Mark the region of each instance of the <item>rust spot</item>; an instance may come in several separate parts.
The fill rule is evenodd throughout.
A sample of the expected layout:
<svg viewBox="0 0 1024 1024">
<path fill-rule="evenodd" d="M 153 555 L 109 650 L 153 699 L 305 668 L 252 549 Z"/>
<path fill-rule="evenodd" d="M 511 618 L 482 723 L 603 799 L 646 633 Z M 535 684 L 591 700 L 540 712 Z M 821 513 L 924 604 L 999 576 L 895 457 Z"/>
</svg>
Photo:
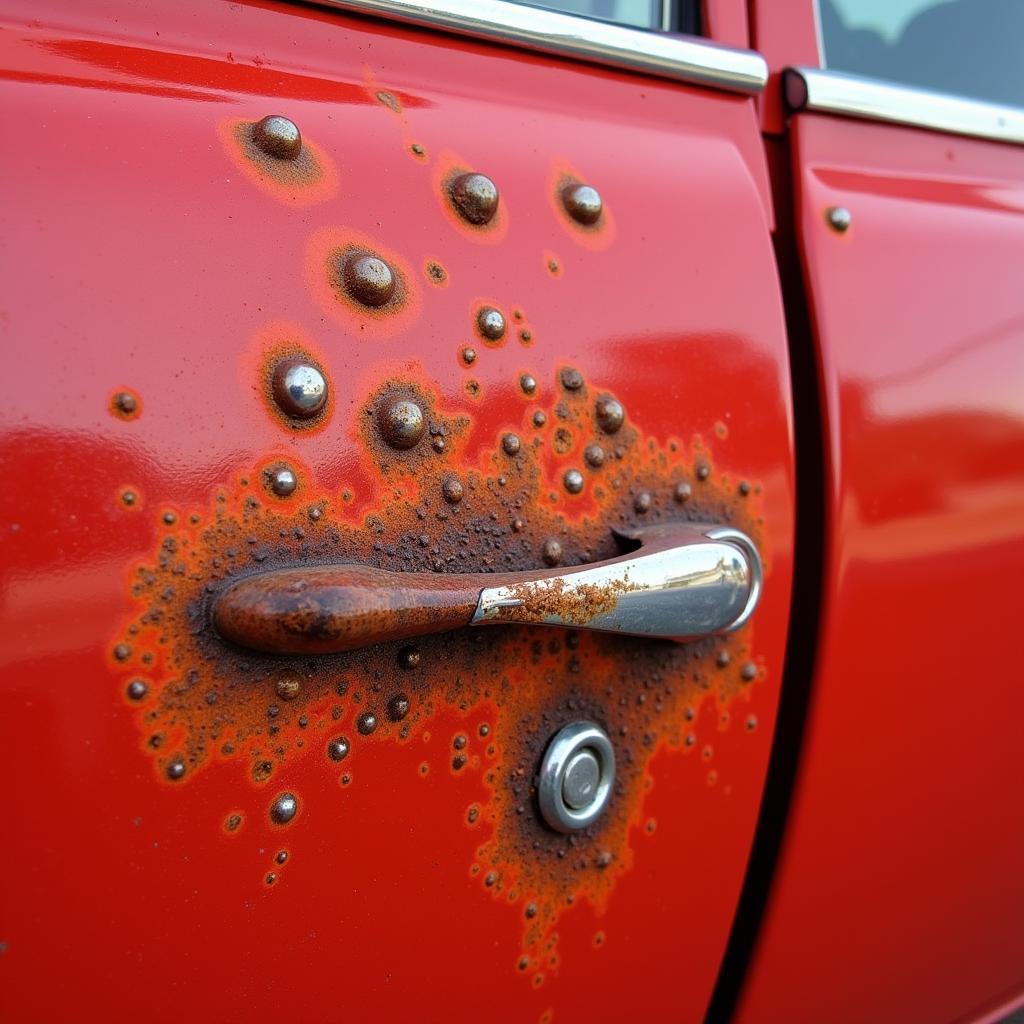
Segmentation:
<svg viewBox="0 0 1024 1024">
<path fill-rule="evenodd" d="M 281 323 L 270 325 L 258 333 L 254 341 L 255 357 L 247 357 L 243 369 L 258 386 L 264 407 L 272 419 L 290 432 L 318 432 L 326 423 L 334 410 L 334 397 L 324 360 L 317 353 L 311 340 L 294 324 Z M 280 366 L 294 362 L 306 363 L 316 368 L 328 383 L 327 397 L 323 406 L 312 414 L 301 417 L 288 415 L 282 407 L 275 392 Z"/>
<path fill-rule="evenodd" d="M 262 786 L 261 804 L 278 828 L 274 814 L 303 814 L 301 793 L 288 805 L 283 769 L 308 760 L 307 770 L 338 771 L 337 760 L 358 754 L 360 771 L 373 772 L 375 749 L 426 733 L 440 708 L 453 708 L 467 716 L 440 768 L 445 785 L 475 778 L 488 794 L 451 824 L 467 831 L 467 873 L 474 863 L 480 894 L 510 907 L 522 923 L 523 970 L 550 963 L 558 917 L 582 897 L 600 910 L 633 860 L 630 830 L 644 831 L 643 800 L 650 757 L 660 746 L 693 747 L 695 707 L 715 721 L 763 675 L 750 649 L 751 626 L 726 637 L 686 644 L 522 626 L 471 628 L 418 639 L 411 657 L 409 644 L 391 640 L 371 648 L 305 659 L 249 653 L 225 644 L 210 627 L 209 603 L 236 580 L 265 570 L 348 562 L 403 573 L 434 574 L 511 571 L 592 562 L 620 553 L 611 529 L 672 520 L 730 522 L 760 542 L 761 499 L 711 477 L 684 502 L 676 501 L 677 483 L 694 479 L 707 450 L 678 441 L 660 444 L 642 434 L 633 419 L 622 423 L 611 443 L 602 432 L 588 387 L 552 389 L 545 408 L 580 446 L 614 443 L 614 450 L 580 495 L 568 500 L 560 483 L 567 465 L 548 445 L 523 444 L 512 458 L 501 447 L 501 434 L 489 437 L 472 461 L 465 455 L 474 424 L 464 416 L 448 413 L 428 383 L 396 379 L 381 384 L 359 404 L 357 440 L 380 485 L 379 494 L 345 502 L 290 456 L 303 486 L 286 502 L 250 485 L 274 455 L 237 468 L 215 493 L 208 508 L 182 509 L 173 523 L 160 522 L 158 548 L 129 574 L 133 611 L 110 646 L 119 706 L 135 720 L 156 780 L 170 780 L 184 795 L 211 764 L 235 765 L 240 791 Z M 590 718 L 612 735 L 620 768 L 609 811 L 590 828 L 570 838 L 548 830 L 536 810 L 535 776 L 548 739 L 568 720 Z M 418 403 L 429 435 L 448 442 L 440 454 L 425 442 L 403 452 L 390 447 L 380 434 L 375 410 L 399 396 Z M 553 585 L 532 596 L 572 621 L 583 621 L 618 601 L 622 587 L 570 592 Z M 134 704 L 123 696 L 147 656 L 148 697 Z M 455 504 L 445 495 L 454 477 L 463 489 Z M 635 506 L 638 494 L 650 497 L 642 514 Z M 321 740 L 306 742 L 315 728 Z"/>
<path fill-rule="evenodd" d="M 293 206 L 308 206 L 330 199 L 337 191 L 337 175 L 331 162 L 315 143 L 304 137 L 300 149 L 294 159 L 282 159 L 265 151 L 256 143 L 257 121 L 228 120 L 221 123 L 218 133 L 228 155 L 236 166 L 240 168 L 248 179 L 273 198 Z"/>
<path fill-rule="evenodd" d="M 436 160 L 432 174 L 432 184 L 439 198 L 447 220 L 463 237 L 486 244 L 495 244 L 506 238 L 508 227 L 508 214 L 505 201 L 500 197 L 493 181 L 456 154 L 442 152 Z M 483 187 L 485 181 L 494 188 L 493 194 Z"/>
<path fill-rule="evenodd" d="M 108 407 L 112 415 L 127 421 L 137 419 L 142 414 L 142 400 L 138 393 L 132 390 L 126 388 L 117 390 L 110 396 Z"/>
<path fill-rule="evenodd" d="M 449 283 L 449 276 L 444 266 L 437 261 L 429 258 L 424 265 L 424 272 L 428 282 L 437 287 L 445 288 Z"/>
<path fill-rule="evenodd" d="M 346 229 L 327 227 L 315 232 L 307 245 L 306 276 L 315 297 L 325 312 L 346 327 L 354 338 L 386 338 L 407 329 L 419 314 L 421 305 L 419 289 L 405 260 L 399 255 L 366 235 Z M 380 264 L 387 267 L 389 282 L 376 274 L 371 276 L 355 274 L 355 268 L 379 269 Z"/>
<path fill-rule="evenodd" d="M 578 197 L 584 196 L 587 185 L 586 178 L 579 171 L 564 160 L 556 160 L 549 173 L 548 180 L 548 200 L 558 222 L 575 242 L 592 251 L 606 250 L 613 242 L 616 232 L 614 219 L 606 204 L 599 201 L 597 205 L 598 213 L 594 216 L 594 205 L 590 202 L 579 202 Z"/>
<path fill-rule="evenodd" d="M 402 106 L 400 100 L 392 93 L 385 90 L 379 90 L 376 94 L 376 100 L 396 114 L 402 114 Z"/>
</svg>

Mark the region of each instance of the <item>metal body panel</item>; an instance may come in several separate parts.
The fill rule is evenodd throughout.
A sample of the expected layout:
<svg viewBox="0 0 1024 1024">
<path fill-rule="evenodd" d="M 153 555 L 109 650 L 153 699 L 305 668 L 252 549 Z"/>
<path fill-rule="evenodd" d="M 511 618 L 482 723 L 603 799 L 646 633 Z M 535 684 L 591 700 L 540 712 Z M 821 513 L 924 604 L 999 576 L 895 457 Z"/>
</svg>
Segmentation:
<svg viewBox="0 0 1024 1024">
<path fill-rule="evenodd" d="M 1018 812 L 1024 797 L 1018 725 L 1024 705 L 1016 672 L 1019 579 L 1024 566 L 1024 301 L 1019 269 L 1024 243 L 1024 156 L 1017 147 L 803 113 L 791 121 L 799 235 L 817 345 L 826 427 L 826 557 L 820 644 L 799 774 L 772 894 L 738 1017 L 740 1021 L 976 1020 L 1024 991 L 1024 819 Z M 850 210 L 848 230 L 837 232 L 826 219 L 834 206 Z"/>
<path fill-rule="evenodd" d="M 792 563 L 793 466 L 784 326 L 764 204 L 766 174 L 751 100 L 299 6 L 94 4 L 50 11 L 38 3 L 6 5 L 0 89 L 11 145 L 4 146 L 4 401 L 0 407 L 2 652 L 0 736 L 9 782 L 0 915 L 0 1015 L 7 1019 L 296 1019 L 604 1019 L 636 1012 L 699 1021 L 728 935 L 760 799 L 782 666 Z M 245 661 L 211 641 L 201 613 L 204 580 L 339 545 L 384 568 L 406 559 L 481 572 L 507 552 L 515 569 L 540 566 L 541 527 L 557 532 L 568 565 L 608 556 L 611 527 L 705 514 L 751 533 L 765 559 L 764 596 L 750 625 L 679 663 L 676 645 L 567 636 L 557 645 L 525 628 L 461 631 L 359 662 Z M 521 779 L 558 725 L 573 715 L 599 722 L 614 738 L 620 784 L 598 831 L 575 845 L 537 829 Z M 332 246 L 354 239 L 391 259 L 403 274 L 404 305 L 392 315 L 361 314 L 324 284 Z M 330 381 L 326 411 L 301 429 L 282 421 L 267 390 L 267 360 L 300 348 Z M 243 126 L 274 112 L 294 119 L 314 166 L 308 177 L 279 178 L 243 145 Z M 381 446 L 368 413 L 392 385 L 423 402 L 439 432 L 408 454 Z M 502 213 L 489 233 L 462 225 L 445 202 L 445 172 L 476 167 L 499 183 Z M 607 214 L 594 231 L 578 230 L 556 203 L 561 175 L 578 175 L 600 190 Z M 597 435 L 609 456 L 576 496 L 559 490 L 563 472 Z M 614 440 L 595 434 L 592 400 L 607 391 L 624 405 L 627 422 Z M 481 303 L 504 309 L 511 330 L 499 345 L 473 334 Z M 268 495 L 265 474 L 282 462 L 294 469 L 293 496 Z M 465 481 L 462 503 L 448 508 L 440 498 L 443 473 Z M 402 685 L 410 731 L 388 719 Z M 585 383 L 571 395 L 559 381 L 569 363 Z M 525 439 L 515 460 L 500 449 L 509 430 Z M 673 505 L 676 480 L 692 481 L 692 500 Z M 381 721 L 363 736 L 369 708 Z"/>
</svg>

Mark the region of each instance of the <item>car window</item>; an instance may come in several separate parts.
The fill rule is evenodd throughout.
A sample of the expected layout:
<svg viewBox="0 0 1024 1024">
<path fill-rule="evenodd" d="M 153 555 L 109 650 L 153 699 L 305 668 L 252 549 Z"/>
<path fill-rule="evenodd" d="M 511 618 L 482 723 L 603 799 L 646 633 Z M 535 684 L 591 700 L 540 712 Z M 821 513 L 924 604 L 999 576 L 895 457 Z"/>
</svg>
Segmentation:
<svg viewBox="0 0 1024 1024">
<path fill-rule="evenodd" d="M 994 102 L 1024 107 L 1024 0 L 818 0 L 824 65 L 831 70 L 844 71 Z"/>
<path fill-rule="evenodd" d="M 634 27 L 653 29 L 662 28 L 662 0 L 534 0 L 530 5 Z"/>
<path fill-rule="evenodd" d="M 700 15 L 701 0 L 521 0 L 529 5 L 578 16 L 615 23 L 623 26 L 653 30 L 660 30 L 695 35 L 701 34 Z"/>
</svg>

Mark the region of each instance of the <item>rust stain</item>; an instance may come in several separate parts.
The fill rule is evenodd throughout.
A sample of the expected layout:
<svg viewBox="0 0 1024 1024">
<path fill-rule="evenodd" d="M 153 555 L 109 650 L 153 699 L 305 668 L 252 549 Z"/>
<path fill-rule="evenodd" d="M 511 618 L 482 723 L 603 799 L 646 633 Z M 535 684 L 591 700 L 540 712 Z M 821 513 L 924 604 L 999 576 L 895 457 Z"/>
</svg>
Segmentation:
<svg viewBox="0 0 1024 1024">
<path fill-rule="evenodd" d="M 598 616 L 614 612 L 620 597 L 634 589 L 626 580 L 615 580 L 603 585 L 593 584 L 569 584 L 562 577 L 533 584 L 521 584 L 510 589 L 510 596 L 521 601 L 521 605 L 503 610 L 502 618 L 507 619 L 535 620 L 537 616 L 556 618 L 568 624 L 584 626 Z"/>
<path fill-rule="evenodd" d="M 758 540 L 760 498 L 718 477 L 703 443 L 647 439 L 629 417 L 613 438 L 601 431 L 594 396 L 607 394 L 595 380 L 567 390 L 557 372 L 541 403 L 530 397 L 522 415 L 544 410 L 546 419 L 511 456 L 502 446 L 503 431 L 468 464 L 475 422 L 445 405 L 427 380 L 390 379 L 365 395 L 354 438 L 381 488 L 361 503 L 322 485 L 314 468 L 287 457 L 300 482 L 293 495 L 278 498 L 263 487 L 263 471 L 279 459 L 274 451 L 225 480 L 208 506 L 158 516 L 159 547 L 131 572 L 132 615 L 110 645 L 120 698 L 136 717 L 142 749 L 159 783 L 183 789 L 216 762 L 236 765 L 240 787 L 256 787 L 272 810 L 282 768 L 304 760 L 310 771 L 336 772 L 345 758 L 341 790 L 354 779 L 347 758 L 367 757 L 372 748 L 428 735 L 431 721 L 443 706 L 465 715 L 468 726 L 453 739 L 447 778 L 481 778 L 489 796 L 468 806 L 460 825 L 477 838 L 467 854 L 469 875 L 485 897 L 506 903 L 522 920 L 522 949 L 513 962 L 534 985 L 558 967 L 556 922 L 579 899 L 602 908 L 633 859 L 630 831 L 655 831 L 642 812 L 649 758 L 661 744 L 692 750 L 696 709 L 710 700 L 720 715 L 752 684 L 749 631 L 686 645 L 567 630 L 509 626 L 466 629 L 354 651 L 301 659 L 243 651 L 225 644 L 210 627 L 210 602 L 236 579 L 266 570 L 347 561 L 402 573 L 443 574 L 546 568 L 545 550 L 557 542 L 564 566 L 597 561 L 620 553 L 610 529 L 674 520 L 732 523 Z M 571 837 L 553 833 L 543 824 L 535 807 L 535 777 L 546 742 L 562 724 L 583 717 L 599 722 L 615 743 L 620 768 L 609 810 L 594 826 Z M 420 404 L 427 425 L 422 439 L 408 451 L 391 449 L 379 431 L 377 410 L 398 396 Z M 616 588 L 570 593 L 554 587 L 538 599 L 580 621 L 617 601 Z M 582 494 L 568 497 L 559 483 L 569 464 L 583 468 Z M 571 459 L 594 442 L 607 448 L 599 467 Z M 241 811 L 225 810 L 222 827 L 232 835 L 244 826 Z M 132 679 L 146 686 L 142 700 L 122 700 Z M 572 449 L 562 452 L 553 441 L 559 428 L 572 433 Z M 454 475 L 461 486 L 458 502 L 450 501 Z"/>
<path fill-rule="evenodd" d="M 438 288 L 447 288 L 450 282 L 450 277 L 445 267 L 437 260 L 433 258 L 428 258 L 424 264 L 424 273 L 428 282 Z"/>
<path fill-rule="evenodd" d="M 315 298 L 326 314 L 343 325 L 356 338 L 385 339 L 408 329 L 420 314 L 422 303 L 419 284 L 410 266 L 404 258 L 370 236 L 342 227 L 327 227 L 314 232 L 307 246 L 306 261 L 306 280 Z M 345 260 L 364 254 L 375 256 L 387 263 L 395 279 L 394 293 L 386 303 L 377 307 L 364 305 L 348 294 L 343 279 Z"/>
<path fill-rule="evenodd" d="M 296 159 L 288 160 L 271 157 L 261 150 L 253 143 L 253 128 L 257 121 L 228 119 L 218 124 L 218 134 L 228 156 L 250 181 L 273 198 L 290 205 L 302 207 L 314 205 L 332 198 L 338 191 L 338 176 L 333 164 L 323 151 L 303 133 L 302 149 Z"/>
</svg>

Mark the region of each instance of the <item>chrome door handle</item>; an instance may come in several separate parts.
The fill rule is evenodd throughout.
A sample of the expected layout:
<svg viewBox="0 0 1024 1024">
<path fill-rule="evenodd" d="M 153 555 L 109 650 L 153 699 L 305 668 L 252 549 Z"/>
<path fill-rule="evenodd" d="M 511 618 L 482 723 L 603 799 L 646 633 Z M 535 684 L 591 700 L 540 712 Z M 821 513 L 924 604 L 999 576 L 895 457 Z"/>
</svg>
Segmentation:
<svg viewBox="0 0 1024 1024">
<path fill-rule="evenodd" d="M 237 581 L 213 599 L 212 620 L 217 632 L 228 641 L 253 650 L 292 654 L 333 653 L 462 627 L 503 623 L 559 626 L 683 641 L 734 630 L 747 621 L 757 605 L 762 587 L 762 563 L 752 540 L 736 529 L 680 522 L 616 533 L 623 540 L 640 546 L 616 558 L 568 569 L 489 574 L 397 573 L 354 563 L 275 570 Z"/>
</svg>

